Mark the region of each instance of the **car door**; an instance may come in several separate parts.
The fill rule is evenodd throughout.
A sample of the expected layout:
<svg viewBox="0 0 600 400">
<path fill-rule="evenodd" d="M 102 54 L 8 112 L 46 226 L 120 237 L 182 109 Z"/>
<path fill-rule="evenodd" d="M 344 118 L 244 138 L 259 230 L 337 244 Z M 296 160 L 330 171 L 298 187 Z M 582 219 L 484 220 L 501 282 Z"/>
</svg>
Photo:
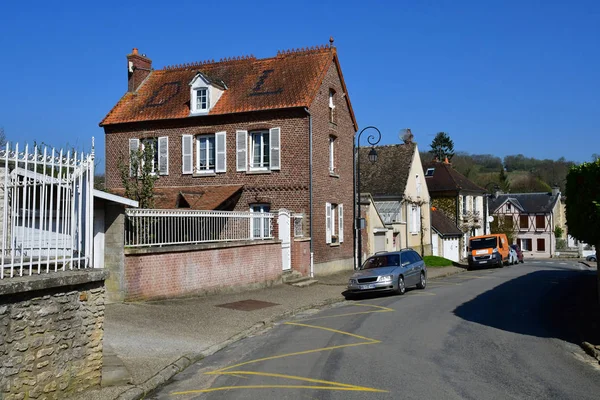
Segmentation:
<svg viewBox="0 0 600 400">
<path fill-rule="evenodd" d="M 409 252 L 402 252 L 400 256 L 401 256 L 401 272 L 400 272 L 404 277 L 404 281 L 406 286 L 412 285 L 411 284 L 412 279 L 411 272 L 411 261 L 409 256 Z"/>
<path fill-rule="evenodd" d="M 408 277 L 406 280 L 407 287 L 408 286 L 416 285 L 418 282 L 419 274 L 418 257 L 415 257 L 416 253 L 410 250 L 405 253 L 409 264 L 407 267 L 408 269 Z"/>
</svg>

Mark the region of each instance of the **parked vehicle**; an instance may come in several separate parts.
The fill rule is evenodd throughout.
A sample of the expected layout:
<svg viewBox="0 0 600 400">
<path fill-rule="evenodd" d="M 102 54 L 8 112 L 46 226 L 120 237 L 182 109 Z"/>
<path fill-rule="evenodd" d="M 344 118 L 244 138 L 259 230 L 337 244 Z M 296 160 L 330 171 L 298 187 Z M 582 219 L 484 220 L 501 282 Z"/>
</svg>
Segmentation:
<svg viewBox="0 0 600 400">
<path fill-rule="evenodd" d="M 518 258 L 516 250 L 511 246 L 510 248 L 509 246 L 509 265 L 514 265 L 518 263 Z"/>
<path fill-rule="evenodd" d="M 597 253 L 590 255 L 586 257 L 586 261 L 590 261 L 595 262 L 597 261 Z"/>
<path fill-rule="evenodd" d="M 344 294 L 345 298 L 349 298 L 356 294 L 362 293 L 381 292 L 394 292 L 400 295 L 405 293 L 407 287 L 414 286 L 420 289 L 425 289 L 427 281 L 427 270 L 424 261 L 418 253 L 411 249 L 405 249 L 400 251 L 379 253 L 368 258 L 363 264 L 357 272 L 350 277 L 347 290 Z"/>
<path fill-rule="evenodd" d="M 516 251 L 518 260 L 520 263 L 524 263 L 524 255 L 519 245 L 515 244 L 514 244 L 509 247 L 513 248 Z"/>
<path fill-rule="evenodd" d="M 489 234 L 491 235 L 474 236 L 469 239 L 468 253 L 468 268 L 469 270 L 475 267 L 491 265 L 492 266 L 502 267 L 509 262 L 509 248 L 508 240 L 505 234 Z"/>
</svg>

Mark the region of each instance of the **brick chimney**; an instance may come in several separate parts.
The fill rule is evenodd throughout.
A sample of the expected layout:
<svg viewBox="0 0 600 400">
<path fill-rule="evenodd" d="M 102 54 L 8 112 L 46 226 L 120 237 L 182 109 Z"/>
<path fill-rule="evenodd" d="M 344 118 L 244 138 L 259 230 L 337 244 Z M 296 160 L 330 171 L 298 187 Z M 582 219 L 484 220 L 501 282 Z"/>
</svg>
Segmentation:
<svg viewBox="0 0 600 400">
<path fill-rule="evenodd" d="M 140 55 L 137 48 L 133 48 L 132 53 L 127 55 L 128 81 L 128 92 L 135 92 L 144 80 L 150 73 L 152 70 L 151 66 L 153 62 L 143 54 Z"/>
</svg>

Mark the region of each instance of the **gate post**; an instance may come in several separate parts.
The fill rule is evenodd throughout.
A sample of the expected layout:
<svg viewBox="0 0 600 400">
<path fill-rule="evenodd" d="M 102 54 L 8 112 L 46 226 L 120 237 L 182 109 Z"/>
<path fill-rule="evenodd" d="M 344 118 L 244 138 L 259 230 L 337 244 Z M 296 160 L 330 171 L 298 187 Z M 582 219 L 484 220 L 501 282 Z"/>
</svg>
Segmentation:
<svg viewBox="0 0 600 400">
<path fill-rule="evenodd" d="M 283 271 L 291 270 L 291 222 L 290 224 L 291 215 L 289 211 L 285 209 L 280 209 L 278 213 L 278 237 L 281 242 L 282 250 L 282 267 Z"/>
</svg>

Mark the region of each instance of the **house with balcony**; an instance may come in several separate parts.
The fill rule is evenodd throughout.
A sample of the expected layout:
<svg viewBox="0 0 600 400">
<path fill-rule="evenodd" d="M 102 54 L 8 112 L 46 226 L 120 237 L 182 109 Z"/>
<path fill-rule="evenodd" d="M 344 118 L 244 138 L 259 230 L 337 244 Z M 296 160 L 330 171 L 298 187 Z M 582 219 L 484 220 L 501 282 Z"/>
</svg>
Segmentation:
<svg viewBox="0 0 600 400">
<path fill-rule="evenodd" d="M 373 199 L 374 204 L 386 227 L 391 230 L 392 236 L 388 243 L 394 251 L 403 248 L 411 248 L 423 255 L 431 255 L 431 230 L 430 197 L 425 182 L 423 169 L 418 149 L 417 143 L 411 142 L 402 144 L 379 146 L 375 147 L 378 155 L 377 162 L 371 163 L 368 159 L 369 147 L 360 148 L 360 193 L 370 193 Z M 383 231 L 378 234 L 383 235 Z"/>
<path fill-rule="evenodd" d="M 462 259 L 467 256 L 466 247 L 470 237 L 484 234 L 485 218 L 485 212 L 484 195 L 486 191 L 455 170 L 448 161 L 441 162 L 434 161 L 424 164 L 425 180 L 431 199 L 431 205 L 447 216 L 463 233 L 460 243 L 460 255 Z"/>
<path fill-rule="evenodd" d="M 301 216 L 302 227 L 295 226 L 303 234 L 302 241 L 311 245 L 301 253 L 310 252 L 316 274 L 353 268 L 353 148 L 357 125 L 336 49 L 331 38 L 329 45 L 303 49 L 279 51 L 275 56 L 260 59 L 253 56 L 245 56 L 197 62 L 154 69 L 150 58 L 134 49 L 127 57 L 127 91 L 99 124 L 104 128 L 106 143 L 106 188 L 113 193 L 125 194 L 124 179 L 135 179 L 131 155 L 140 150 L 151 149 L 151 173 L 155 176 L 154 193 L 156 207 L 165 209 L 239 211 L 261 214 L 284 209 Z M 262 226 L 266 218 L 251 218 L 254 237 L 273 237 L 268 226 Z M 123 170 L 130 172 L 130 178 L 123 178 Z"/>
<path fill-rule="evenodd" d="M 540 193 L 504 193 L 498 192 L 493 196 L 489 198 L 489 213 L 507 226 L 513 226 L 517 243 L 526 257 L 537 258 L 546 258 L 554 256 L 556 252 L 556 240 L 554 232 L 556 226 L 561 226 L 562 221 L 561 212 L 560 190 L 554 187 L 552 192 Z"/>
</svg>

